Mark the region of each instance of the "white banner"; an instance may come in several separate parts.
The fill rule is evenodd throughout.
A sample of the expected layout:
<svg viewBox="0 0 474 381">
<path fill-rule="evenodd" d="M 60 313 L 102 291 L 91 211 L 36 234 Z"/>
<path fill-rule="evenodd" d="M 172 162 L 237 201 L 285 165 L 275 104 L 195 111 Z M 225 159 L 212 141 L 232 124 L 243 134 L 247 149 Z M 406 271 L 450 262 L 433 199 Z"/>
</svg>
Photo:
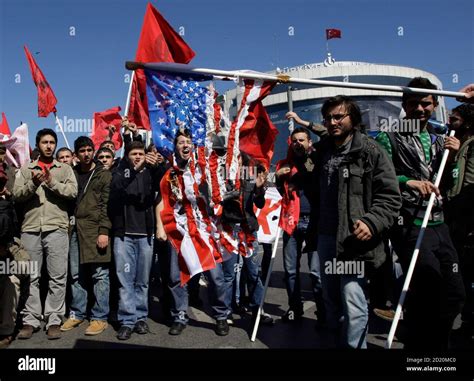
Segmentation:
<svg viewBox="0 0 474 381">
<path fill-rule="evenodd" d="M 270 187 L 266 190 L 265 197 L 265 208 L 259 209 L 254 206 L 254 210 L 259 224 L 258 237 L 259 243 L 273 243 L 275 239 L 279 223 L 281 211 L 281 196 L 276 188 L 277 187 Z"/>
</svg>

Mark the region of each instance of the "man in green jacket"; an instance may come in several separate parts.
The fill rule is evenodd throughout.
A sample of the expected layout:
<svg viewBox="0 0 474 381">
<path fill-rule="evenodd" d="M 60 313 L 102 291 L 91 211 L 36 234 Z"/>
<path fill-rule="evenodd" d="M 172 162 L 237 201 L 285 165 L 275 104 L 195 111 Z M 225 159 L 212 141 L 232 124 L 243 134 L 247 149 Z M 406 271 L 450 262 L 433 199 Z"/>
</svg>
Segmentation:
<svg viewBox="0 0 474 381">
<path fill-rule="evenodd" d="M 36 135 L 36 145 L 40 155 L 38 159 L 23 166 L 16 178 L 13 190 L 14 201 L 23 209 L 24 215 L 21 230 L 21 240 L 32 261 L 37 263 L 39 271 L 31 275 L 30 282 L 29 295 L 23 312 L 23 327 L 18 336 L 19 339 L 30 339 L 34 331 L 39 331 L 42 318 L 42 306 L 39 287 L 43 259 L 45 259 L 49 277 L 48 291 L 44 309 L 48 339 L 57 339 L 61 337 L 60 326 L 62 317 L 65 312 L 65 297 L 67 273 L 67 257 L 69 242 L 68 233 L 69 221 L 68 214 L 69 202 L 77 196 L 77 183 L 71 166 L 54 160 L 54 153 L 57 143 L 57 134 L 51 129 L 42 129 Z"/>
<path fill-rule="evenodd" d="M 87 290 L 88 278 L 92 278 L 94 297 L 89 327 L 85 331 L 86 335 L 97 335 L 103 332 L 107 327 L 107 320 L 109 312 L 109 293 L 110 289 L 109 276 L 109 265 L 111 260 L 110 237 L 111 222 L 107 213 L 112 174 L 100 162 L 94 163 L 94 144 L 90 138 L 82 136 L 75 140 L 75 153 L 80 163 L 73 169 L 78 183 L 78 194 L 74 216 L 75 225 L 72 231 L 69 256 L 71 283 L 71 302 L 69 319 L 61 326 L 61 331 L 68 331 L 80 325 L 87 316 L 87 310 L 88 294 Z"/>
<path fill-rule="evenodd" d="M 417 77 L 408 82 L 407 87 L 425 89 L 427 93 L 404 93 L 402 97 L 402 107 L 406 114 L 402 124 L 403 128 L 380 132 L 376 138 L 392 159 L 402 196 L 402 205 L 399 218 L 391 233 L 390 240 L 406 274 L 417 243 L 429 198 L 432 192 L 439 196 L 441 191 L 434 185 L 445 149 L 449 150 L 448 162 L 440 184 L 443 188 L 452 181 L 450 170 L 453 166 L 455 154 L 459 148 L 459 140 L 455 137 L 445 137 L 436 133 L 430 124 L 430 119 L 438 106 L 437 95 L 429 92 L 438 88 L 426 78 Z M 438 350 L 447 350 L 449 345 L 449 337 L 454 320 L 461 309 L 465 296 L 464 288 L 459 270 L 459 260 L 447 226 L 444 221 L 443 198 L 436 197 L 419 248 L 419 253 L 405 304 L 404 321 L 407 331 L 404 349 L 417 350 L 423 349 Z"/>
</svg>

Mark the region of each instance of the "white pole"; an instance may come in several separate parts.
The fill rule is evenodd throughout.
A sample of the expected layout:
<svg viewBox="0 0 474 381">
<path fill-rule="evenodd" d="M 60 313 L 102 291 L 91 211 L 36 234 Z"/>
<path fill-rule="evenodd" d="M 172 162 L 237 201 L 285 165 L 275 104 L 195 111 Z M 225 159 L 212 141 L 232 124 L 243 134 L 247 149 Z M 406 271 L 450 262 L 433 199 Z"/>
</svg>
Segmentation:
<svg viewBox="0 0 474 381">
<path fill-rule="evenodd" d="M 259 325 L 261 313 L 262 313 L 264 302 L 272 271 L 274 260 L 276 253 L 281 233 L 281 227 L 277 227 L 276 238 L 274 242 L 274 246 L 272 252 L 272 254 L 268 270 L 265 282 L 263 296 L 260 304 L 252 333 L 251 340 L 253 342 L 255 341 Z"/>
<path fill-rule="evenodd" d="M 130 81 L 129 88 L 127 96 L 126 103 L 124 111 L 124 116 L 128 116 L 131 95 L 133 83 L 135 75 L 135 71 L 132 71 L 132 73 Z"/>
<path fill-rule="evenodd" d="M 420 230 L 412 256 L 409 267 L 403 287 L 396 310 L 394 319 L 392 323 L 386 343 L 386 348 L 390 350 L 401 314 L 406 295 L 409 287 L 419 253 L 421 244 L 424 236 L 436 195 L 432 191 Z M 449 149 L 446 149 L 443 154 L 442 160 L 435 181 L 435 186 L 439 187 L 449 153 Z M 455 132 L 453 129 L 450 133 L 450 137 L 454 136 Z"/>
<path fill-rule="evenodd" d="M 126 68 L 132 70 L 143 68 L 154 70 L 172 72 L 195 74 L 218 76 L 224 77 L 224 79 L 234 78 L 238 77 L 252 79 L 259 79 L 287 83 L 295 83 L 308 84 L 320 86 L 347 88 L 353 88 L 393 92 L 401 92 L 410 93 L 429 94 L 460 98 L 464 98 L 466 94 L 459 92 L 414 88 L 402 86 L 380 85 L 361 83 L 356 83 L 337 81 L 333 81 L 309 79 L 304 79 L 292 77 L 283 74 L 277 75 L 273 75 L 255 72 L 239 71 L 230 71 L 202 68 L 194 68 L 186 64 L 168 63 L 145 63 L 126 61 Z"/>
<path fill-rule="evenodd" d="M 132 71 L 132 74 L 130 80 L 129 88 L 127 96 L 126 103 L 124 111 L 124 117 L 128 117 L 128 115 L 130 104 L 131 95 L 133 84 L 134 79 L 135 75 L 135 71 Z M 120 157 L 123 157 L 124 155 L 124 145 L 123 143 L 120 153 Z M 123 132 L 121 127 L 120 130 L 120 134 L 123 135 Z"/>
<path fill-rule="evenodd" d="M 70 149 L 71 149 L 65 134 L 63 128 L 59 119 L 56 112 L 54 112 L 55 119 L 57 124 L 59 128 L 61 133 L 62 133 L 63 139 L 65 140 L 67 148 Z"/>
</svg>

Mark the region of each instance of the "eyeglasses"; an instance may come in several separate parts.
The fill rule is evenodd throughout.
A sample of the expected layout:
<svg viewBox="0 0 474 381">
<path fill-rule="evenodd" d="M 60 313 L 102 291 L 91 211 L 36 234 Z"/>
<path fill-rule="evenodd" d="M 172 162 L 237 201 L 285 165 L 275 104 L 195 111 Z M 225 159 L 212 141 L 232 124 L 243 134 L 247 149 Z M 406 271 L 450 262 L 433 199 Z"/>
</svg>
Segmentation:
<svg viewBox="0 0 474 381">
<path fill-rule="evenodd" d="M 101 155 L 102 156 L 98 156 L 99 161 L 101 159 L 112 159 L 112 157 L 111 156 L 107 156 Z"/>
<path fill-rule="evenodd" d="M 324 118 L 324 123 L 328 123 L 332 121 L 333 120 L 336 122 L 341 122 L 345 117 L 349 115 L 349 113 L 344 113 L 346 114 L 340 114 L 328 115 L 328 116 Z"/>
</svg>

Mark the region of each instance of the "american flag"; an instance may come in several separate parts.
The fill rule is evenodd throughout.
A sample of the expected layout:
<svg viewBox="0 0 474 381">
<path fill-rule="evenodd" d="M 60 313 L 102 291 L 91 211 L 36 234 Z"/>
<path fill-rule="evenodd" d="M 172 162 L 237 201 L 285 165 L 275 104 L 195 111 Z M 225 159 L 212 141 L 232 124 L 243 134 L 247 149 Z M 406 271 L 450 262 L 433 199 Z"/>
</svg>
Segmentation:
<svg viewBox="0 0 474 381">
<path fill-rule="evenodd" d="M 187 129 L 191 132 L 194 145 L 198 147 L 204 147 L 206 134 L 206 123 L 209 107 L 213 107 L 214 101 L 214 95 L 206 88 L 202 86 L 200 82 L 212 79 L 206 76 L 180 74 L 176 75 L 167 73 L 145 70 L 147 85 L 147 92 L 150 122 L 154 144 L 162 155 L 169 157 L 173 152 L 173 144 L 176 133 L 181 128 Z"/>
</svg>

